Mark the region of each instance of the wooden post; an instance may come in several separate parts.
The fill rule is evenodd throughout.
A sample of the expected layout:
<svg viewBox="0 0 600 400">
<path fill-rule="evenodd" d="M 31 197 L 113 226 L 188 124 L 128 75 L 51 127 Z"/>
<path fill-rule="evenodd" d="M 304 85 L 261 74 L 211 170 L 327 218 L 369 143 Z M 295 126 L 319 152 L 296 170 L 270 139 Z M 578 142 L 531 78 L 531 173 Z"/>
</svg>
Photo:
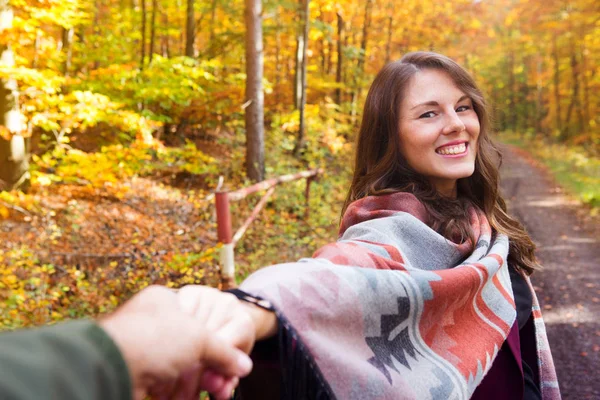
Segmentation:
<svg viewBox="0 0 600 400">
<path fill-rule="evenodd" d="M 305 191 L 306 201 L 306 219 L 309 215 L 309 203 L 310 185 L 313 180 L 317 179 L 318 175 L 323 173 L 323 170 L 319 168 L 281 176 L 269 179 L 235 191 L 229 192 L 220 191 L 221 183 L 219 183 L 215 193 L 215 202 L 217 217 L 217 232 L 218 240 L 222 245 L 220 252 L 220 268 L 222 289 L 233 288 L 237 286 L 235 280 L 234 249 L 235 245 L 242 237 L 250 225 L 258 216 L 270 197 L 274 192 L 277 185 L 282 183 L 294 181 L 301 179 L 307 179 Z M 232 224 L 230 210 L 230 203 L 241 200 L 252 194 L 263 190 L 267 191 L 256 205 L 250 215 L 238 230 L 232 236 Z"/>
<path fill-rule="evenodd" d="M 217 215 L 217 225 L 218 241 L 223 244 L 220 253 L 220 267 L 222 284 L 224 289 L 235 287 L 234 245 L 232 239 L 232 234 L 231 219 L 229 198 L 227 192 L 216 192 L 215 199 Z"/>
<path fill-rule="evenodd" d="M 313 176 L 306 178 L 305 199 L 305 219 L 308 220 L 310 213 L 309 201 L 310 191 L 310 186 L 314 178 Z"/>
</svg>

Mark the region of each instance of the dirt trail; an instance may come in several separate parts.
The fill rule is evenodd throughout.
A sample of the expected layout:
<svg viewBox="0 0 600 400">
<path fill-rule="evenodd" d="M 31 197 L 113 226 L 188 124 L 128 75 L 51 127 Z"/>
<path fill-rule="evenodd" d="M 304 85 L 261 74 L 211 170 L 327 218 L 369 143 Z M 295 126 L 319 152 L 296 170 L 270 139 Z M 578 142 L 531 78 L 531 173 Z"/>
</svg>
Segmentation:
<svg viewBox="0 0 600 400">
<path fill-rule="evenodd" d="M 537 255 L 545 269 L 535 274 L 532 279 L 540 300 L 563 397 L 567 400 L 600 399 L 600 227 L 597 220 L 585 219 L 580 206 L 563 195 L 561 189 L 521 150 L 503 147 L 504 163 L 502 170 L 502 190 L 509 203 L 509 210 L 524 224 L 538 247 Z"/>
</svg>

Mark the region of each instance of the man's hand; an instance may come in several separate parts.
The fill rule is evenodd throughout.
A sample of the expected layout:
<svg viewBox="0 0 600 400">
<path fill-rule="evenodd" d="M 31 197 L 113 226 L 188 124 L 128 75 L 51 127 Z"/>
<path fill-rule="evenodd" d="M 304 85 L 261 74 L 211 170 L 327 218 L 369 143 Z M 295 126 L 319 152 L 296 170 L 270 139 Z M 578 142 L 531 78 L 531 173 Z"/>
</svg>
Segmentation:
<svg viewBox="0 0 600 400">
<path fill-rule="evenodd" d="M 120 349 L 129 368 L 135 399 L 142 399 L 148 395 L 164 398 L 196 399 L 200 390 L 206 390 L 221 398 L 228 397 L 238 382 L 239 377 L 247 375 L 253 366 L 247 355 L 253 346 L 255 337 L 255 326 L 245 309 L 233 296 L 208 287 L 196 286 L 184 287 L 177 292 L 160 286 L 153 286 L 143 290 L 115 312 L 99 321 L 100 326 L 111 336 Z"/>
</svg>

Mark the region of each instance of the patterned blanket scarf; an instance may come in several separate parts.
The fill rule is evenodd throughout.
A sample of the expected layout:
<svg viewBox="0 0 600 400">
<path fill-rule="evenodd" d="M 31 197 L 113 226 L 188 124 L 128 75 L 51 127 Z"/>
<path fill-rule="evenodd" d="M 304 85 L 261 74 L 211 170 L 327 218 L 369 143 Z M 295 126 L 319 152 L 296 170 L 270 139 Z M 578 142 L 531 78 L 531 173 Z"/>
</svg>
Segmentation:
<svg viewBox="0 0 600 400">
<path fill-rule="evenodd" d="M 311 259 L 264 268 L 250 276 L 241 286 L 242 290 L 269 300 L 277 311 L 280 323 L 291 339 L 283 344 L 285 353 L 300 349 L 310 370 L 323 380 L 323 398 L 357 399 L 468 399 L 486 374 L 515 321 L 516 312 L 507 263 L 508 239 L 503 234 L 492 237 L 490 225 L 481 211 L 471 209 L 470 220 L 477 242 L 474 250 L 468 255 L 469 243 L 455 244 L 428 227 L 426 208 L 411 194 L 397 193 L 390 195 L 364 198 L 351 204 L 343 218 L 339 240 L 318 250 Z M 532 294 L 541 387 L 544 400 L 560 399 L 558 385 L 537 298 Z M 288 370 L 296 367 L 284 365 Z"/>
</svg>

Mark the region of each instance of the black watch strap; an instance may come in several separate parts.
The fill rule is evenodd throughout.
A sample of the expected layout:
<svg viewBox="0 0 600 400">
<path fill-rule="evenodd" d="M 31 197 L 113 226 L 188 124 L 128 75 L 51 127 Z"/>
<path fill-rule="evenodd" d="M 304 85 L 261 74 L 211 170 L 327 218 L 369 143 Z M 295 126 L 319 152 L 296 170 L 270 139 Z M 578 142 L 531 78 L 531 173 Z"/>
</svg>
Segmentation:
<svg viewBox="0 0 600 400">
<path fill-rule="evenodd" d="M 269 301 L 259 297 L 247 293 L 239 289 L 228 289 L 223 292 L 234 294 L 232 295 L 236 296 L 239 300 L 254 304 L 258 307 L 265 309 L 265 310 L 274 312 L 275 310 Z"/>
</svg>

